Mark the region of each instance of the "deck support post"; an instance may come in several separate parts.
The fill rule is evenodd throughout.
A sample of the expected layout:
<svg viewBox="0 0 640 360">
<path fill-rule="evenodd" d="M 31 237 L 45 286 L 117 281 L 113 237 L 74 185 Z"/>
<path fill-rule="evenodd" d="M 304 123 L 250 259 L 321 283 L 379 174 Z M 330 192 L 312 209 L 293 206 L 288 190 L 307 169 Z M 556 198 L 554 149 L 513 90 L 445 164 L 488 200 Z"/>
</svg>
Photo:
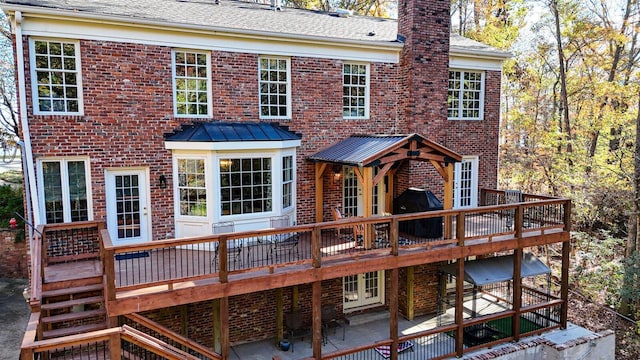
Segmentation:
<svg viewBox="0 0 640 360">
<path fill-rule="evenodd" d="M 463 307 L 464 303 L 464 258 L 457 258 L 456 292 L 455 311 L 455 321 L 457 325 L 456 334 L 456 344 L 455 348 L 457 357 L 462 357 L 464 349 L 463 336 L 464 338 L 464 311 Z"/>
<path fill-rule="evenodd" d="M 321 281 L 316 281 L 312 283 L 312 334 L 313 358 L 318 360 L 322 360 L 322 334 L 321 311 L 322 294 Z"/>
<path fill-rule="evenodd" d="M 568 311 L 569 271 L 570 247 L 570 240 L 567 240 L 562 243 L 562 258 L 561 281 L 561 298 L 562 302 L 560 316 L 560 325 L 562 329 L 567 329 Z"/>
<path fill-rule="evenodd" d="M 212 302 L 212 311 L 213 333 L 213 344 L 214 344 L 213 348 L 216 353 L 221 353 L 221 327 L 220 312 L 220 299 L 214 299 Z"/>
<path fill-rule="evenodd" d="M 227 360 L 230 359 L 230 350 L 229 327 L 229 300 L 227 296 L 220 298 L 220 323 L 226 326 L 220 326 L 221 349 L 221 353 L 223 360 Z"/>
<path fill-rule="evenodd" d="M 515 312 L 514 316 L 512 320 L 512 333 L 515 341 L 520 341 L 520 323 L 521 315 L 522 293 L 522 285 L 521 268 L 522 262 L 523 252 L 522 248 L 514 249 L 513 262 L 513 290 L 513 309 Z"/>
<path fill-rule="evenodd" d="M 415 286 L 415 266 L 409 266 L 406 270 L 407 277 L 406 281 L 407 291 L 406 289 L 407 297 L 407 307 L 406 312 L 408 320 L 413 320 L 415 312 L 415 300 L 414 296 Z"/>
<path fill-rule="evenodd" d="M 284 336 L 283 311 L 283 289 L 277 287 L 275 297 L 276 295 L 276 337 L 277 341 L 282 340 Z M 297 306 L 296 301 L 293 302 L 294 312 Z"/>
<path fill-rule="evenodd" d="M 315 213 L 316 222 L 323 222 L 323 179 L 324 179 L 323 175 L 327 165 L 326 163 L 316 163 L 315 166 L 315 209 L 316 215 Z"/>
<path fill-rule="evenodd" d="M 392 295 L 389 303 L 390 321 L 389 327 L 390 333 L 390 338 L 392 339 L 391 350 L 391 360 L 398 360 L 398 352 L 397 350 L 399 342 L 398 341 L 398 316 L 399 304 L 398 300 L 399 292 L 399 270 L 397 267 L 390 270 L 391 283 L 390 286 L 390 291 Z"/>
</svg>

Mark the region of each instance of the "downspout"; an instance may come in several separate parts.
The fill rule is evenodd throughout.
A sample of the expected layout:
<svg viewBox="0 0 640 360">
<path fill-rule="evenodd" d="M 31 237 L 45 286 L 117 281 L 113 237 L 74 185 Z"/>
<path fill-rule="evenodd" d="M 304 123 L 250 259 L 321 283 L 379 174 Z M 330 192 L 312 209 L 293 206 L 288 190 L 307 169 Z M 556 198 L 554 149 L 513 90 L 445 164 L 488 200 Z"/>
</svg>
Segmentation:
<svg viewBox="0 0 640 360">
<path fill-rule="evenodd" d="M 23 138 L 23 159 L 23 170 L 28 181 L 25 187 L 30 196 L 27 200 L 31 204 L 33 219 L 32 225 L 36 226 L 41 225 L 40 216 L 40 212 L 36 185 L 34 165 L 30 135 L 28 122 L 26 96 L 25 73 L 23 37 L 21 25 L 23 20 L 22 12 L 17 10 L 14 14 L 16 46 L 17 72 L 18 80 L 19 114 Z M 30 231 L 31 241 L 33 241 L 33 233 Z M 29 210 L 29 203 L 27 207 Z"/>
<path fill-rule="evenodd" d="M 29 201 L 26 201 L 27 211 L 26 213 L 27 217 L 27 223 L 29 230 L 29 240 L 32 241 L 33 237 L 34 229 L 35 231 L 33 220 L 32 208 L 30 199 L 31 199 L 30 181 L 28 175 L 25 179 L 25 184 L 26 198 Z M 28 167 L 27 160 L 26 156 L 21 156 L 22 162 L 22 166 L 24 172 Z M 20 147 L 21 155 L 26 153 L 24 141 L 18 141 Z M 33 246 L 33 243 L 30 242 L 30 246 Z"/>
</svg>

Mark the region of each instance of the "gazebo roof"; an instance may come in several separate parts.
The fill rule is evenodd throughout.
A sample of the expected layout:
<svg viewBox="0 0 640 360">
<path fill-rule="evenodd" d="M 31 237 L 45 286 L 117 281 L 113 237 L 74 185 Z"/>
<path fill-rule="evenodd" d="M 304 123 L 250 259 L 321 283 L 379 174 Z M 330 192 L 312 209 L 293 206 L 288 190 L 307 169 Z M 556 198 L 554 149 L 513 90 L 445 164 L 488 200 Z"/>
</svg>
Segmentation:
<svg viewBox="0 0 640 360">
<path fill-rule="evenodd" d="M 461 161 L 461 156 L 449 149 L 427 139 L 421 135 L 415 133 L 406 135 L 353 135 L 330 146 L 308 157 L 308 159 L 317 162 L 325 162 L 359 167 L 375 166 L 406 159 L 449 163 Z"/>
</svg>

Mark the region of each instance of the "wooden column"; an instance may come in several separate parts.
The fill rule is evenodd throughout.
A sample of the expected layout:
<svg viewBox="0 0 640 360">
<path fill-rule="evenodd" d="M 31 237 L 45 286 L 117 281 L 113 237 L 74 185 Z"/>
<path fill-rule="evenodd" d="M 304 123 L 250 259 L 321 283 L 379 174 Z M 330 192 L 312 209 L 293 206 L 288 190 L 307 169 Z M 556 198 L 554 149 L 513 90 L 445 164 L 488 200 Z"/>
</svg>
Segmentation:
<svg viewBox="0 0 640 360">
<path fill-rule="evenodd" d="M 454 178 L 454 164 L 450 163 L 445 167 L 444 188 L 444 199 L 443 206 L 444 210 L 448 210 L 453 208 L 453 200 Z M 446 216 L 444 220 L 444 239 L 450 239 L 452 234 L 452 216 Z"/>
<path fill-rule="evenodd" d="M 275 296 L 276 298 L 276 338 L 278 342 L 283 339 L 284 335 L 283 312 L 284 314 L 283 307 L 283 288 L 277 288 Z"/>
<path fill-rule="evenodd" d="M 230 359 L 230 350 L 229 327 L 229 300 L 227 296 L 220 298 L 220 321 L 221 325 L 220 327 L 221 349 L 221 353 L 223 360 L 227 360 Z"/>
<path fill-rule="evenodd" d="M 456 344 L 455 348 L 457 357 L 463 357 L 464 346 L 463 342 L 464 330 L 463 318 L 464 312 L 463 313 L 464 291 L 464 258 L 458 258 L 457 261 L 456 290 L 455 315 L 455 321 L 457 325 L 456 334 Z"/>
<path fill-rule="evenodd" d="M 398 353 L 397 349 L 398 345 L 398 317 L 399 305 L 398 301 L 399 289 L 399 269 L 395 267 L 390 270 L 390 277 L 391 282 L 390 286 L 391 298 L 389 302 L 390 324 L 389 328 L 390 332 L 390 337 L 393 341 L 391 347 L 391 360 L 398 360 Z"/>
<path fill-rule="evenodd" d="M 217 253 L 218 258 L 217 260 L 219 264 L 219 279 L 220 283 L 228 283 L 228 272 L 227 239 L 227 235 L 219 235 L 218 242 L 219 240 L 218 249 L 218 255 Z"/>
<path fill-rule="evenodd" d="M 323 174 L 326 168 L 327 164 L 325 163 L 315 163 L 315 202 L 316 222 L 323 222 Z"/>
<path fill-rule="evenodd" d="M 313 358 L 318 360 L 322 360 L 322 334 L 321 311 L 321 298 L 322 292 L 321 285 L 321 281 L 316 281 L 312 283 L 312 333 Z"/>
<path fill-rule="evenodd" d="M 517 248 L 519 249 L 514 249 L 513 258 L 513 309 L 515 312 L 514 316 L 512 320 L 512 333 L 515 341 L 520 341 L 520 321 L 521 315 L 522 293 L 522 285 L 521 272 L 523 252 L 522 248 Z"/>
<path fill-rule="evenodd" d="M 563 302 L 561 306 L 560 325 L 562 329 L 567 329 L 568 313 L 568 305 L 569 277 L 569 270 L 570 248 L 570 240 L 565 240 L 562 245 L 562 258 L 561 281 L 561 299 Z"/>
<path fill-rule="evenodd" d="M 385 212 L 389 213 L 389 214 L 393 213 L 393 203 L 395 186 L 394 181 L 396 170 L 390 170 L 387 174 L 386 179 L 387 183 L 387 187 L 385 195 Z M 384 187 L 384 182 L 383 185 Z"/>
<path fill-rule="evenodd" d="M 216 353 L 221 353 L 221 329 L 220 310 L 221 308 L 220 303 L 220 299 L 214 299 L 212 302 L 212 311 L 213 333 L 213 344 L 214 344 L 213 348 Z"/>
<path fill-rule="evenodd" d="M 373 167 L 363 167 L 363 176 L 364 180 L 362 185 L 363 191 L 363 216 L 367 218 L 372 216 L 373 192 Z M 366 224 L 365 226 L 364 243 L 365 249 L 369 249 L 372 247 L 373 229 L 373 224 Z"/>
<path fill-rule="evenodd" d="M 406 311 L 408 320 L 413 320 L 415 311 L 415 300 L 414 296 L 415 284 L 415 267 L 410 265 L 407 269 L 407 284 L 406 282 L 407 289 L 406 294 L 407 292 L 407 302 L 406 300 L 407 307 Z"/>
<path fill-rule="evenodd" d="M 293 287 L 292 285 L 292 310 L 295 311 L 299 311 L 299 290 L 298 285 L 294 285 Z"/>
</svg>

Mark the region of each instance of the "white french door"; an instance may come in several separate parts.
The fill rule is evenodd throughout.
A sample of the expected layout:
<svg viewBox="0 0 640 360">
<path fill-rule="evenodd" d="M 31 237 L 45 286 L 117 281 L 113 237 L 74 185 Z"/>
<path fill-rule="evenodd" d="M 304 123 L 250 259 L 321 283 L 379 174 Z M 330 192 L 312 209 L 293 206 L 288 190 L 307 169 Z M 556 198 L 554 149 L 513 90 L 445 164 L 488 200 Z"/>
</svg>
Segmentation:
<svg viewBox="0 0 640 360">
<path fill-rule="evenodd" d="M 361 274 L 347 276 L 343 278 L 343 297 L 344 301 L 343 305 L 345 309 L 360 307 L 375 304 L 381 304 L 384 300 L 384 271 L 374 271 Z"/>
<path fill-rule="evenodd" d="M 140 169 L 128 170 L 107 170 L 106 177 L 107 221 L 107 226 L 112 240 L 115 245 L 121 245 L 145 242 L 150 240 L 150 231 L 149 227 L 150 221 L 148 197 L 148 180 L 147 171 Z"/>
<path fill-rule="evenodd" d="M 342 211 L 344 216 L 361 216 L 364 214 L 363 207 L 364 201 L 362 187 L 352 167 L 344 166 L 343 169 L 343 207 Z M 382 182 L 374 186 L 372 193 L 372 214 L 376 215 L 384 213 L 385 187 Z M 378 168 L 375 168 L 374 173 L 374 177 L 378 172 Z"/>
<path fill-rule="evenodd" d="M 468 208 L 477 206 L 478 190 L 478 157 L 464 157 L 461 162 L 455 163 L 454 172 L 454 194 L 453 198 L 454 202 L 454 208 Z"/>
</svg>

